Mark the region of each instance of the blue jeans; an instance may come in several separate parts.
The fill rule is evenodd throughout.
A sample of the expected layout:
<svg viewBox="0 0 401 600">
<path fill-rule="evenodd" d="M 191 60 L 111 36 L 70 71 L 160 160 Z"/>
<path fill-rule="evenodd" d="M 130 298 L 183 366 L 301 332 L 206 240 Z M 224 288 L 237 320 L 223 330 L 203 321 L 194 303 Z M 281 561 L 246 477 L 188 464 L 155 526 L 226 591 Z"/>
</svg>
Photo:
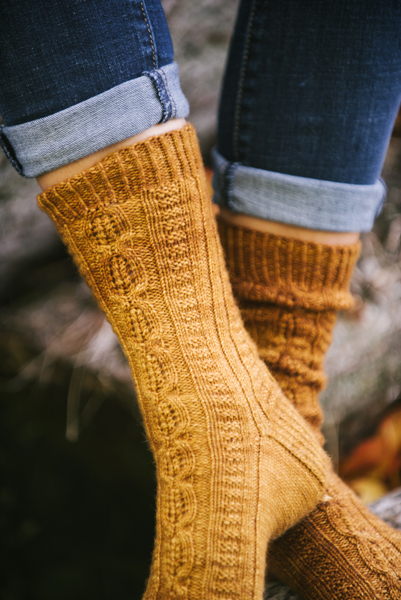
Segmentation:
<svg viewBox="0 0 401 600">
<path fill-rule="evenodd" d="M 312 3 L 307 0 L 242 0 L 231 46 L 221 100 L 215 166 L 215 200 L 234 211 L 301 226 L 332 231 L 369 230 L 385 196 L 379 175 L 401 96 L 400 4 L 389 0 L 378 3 L 371 0 L 339 0 L 335 3 Z M 1 133 L 1 143 L 13 165 L 26 176 L 37 176 L 171 118 L 188 116 L 188 106 L 180 87 L 168 29 L 158 0 L 90 0 L 40 1 L 16 0 L 2 4 L 0 16 L 2 27 L 0 42 L 0 109 L 5 125 Z"/>
<path fill-rule="evenodd" d="M 33 2 L 25 0 L 0 3 L 1 34 L 0 39 L 0 112 L 5 124 L 0 134 L 4 151 L 15 168 L 26 177 L 34 177 L 84 157 L 93 152 L 137 134 L 158 123 L 188 115 L 188 104 L 180 88 L 177 65 L 173 61 L 173 49 L 167 24 L 159 0 L 40 0 Z"/>
<path fill-rule="evenodd" d="M 215 154 L 215 185 L 217 201 L 234 211 L 305 227 L 337 231 L 369 231 L 384 199 L 384 187 L 379 178 L 388 144 L 401 99 L 401 4 L 392 0 L 338 0 L 334 2 L 311 2 L 307 0 L 282 0 L 278 2 L 254 0 L 241 3 L 231 46 L 220 105 L 217 150 Z"/>
</svg>

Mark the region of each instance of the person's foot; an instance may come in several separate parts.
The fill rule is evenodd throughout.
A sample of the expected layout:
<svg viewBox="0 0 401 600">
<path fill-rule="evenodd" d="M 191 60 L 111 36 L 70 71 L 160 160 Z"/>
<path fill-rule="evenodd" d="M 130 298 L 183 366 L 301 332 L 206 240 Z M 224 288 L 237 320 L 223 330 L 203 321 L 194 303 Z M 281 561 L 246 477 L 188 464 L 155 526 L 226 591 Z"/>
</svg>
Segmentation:
<svg viewBox="0 0 401 600">
<path fill-rule="evenodd" d="M 232 295 L 218 237 L 194 128 L 188 127 L 152 138 L 110 155 L 89 170 L 51 188 L 39 197 L 39 205 L 51 216 L 99 304 L 118 335 L 131 366 L 144 421 L 156 463 L 158 486 L 156 538 L 152 567 L 145 598 L 165 600 L 262 599 L 267 546 L 269 541 L 292 526 L 315 507 L 324 489 L 327 468 L 325 456 L 309 428 L 284 395 L 258 356 L 256 348 L 246 333 Z"/>
<path fill-rule="evenodd" d="M 259 353 L 293 404 L 314 429 L 316 437 L 322 442 L 323 438 L 320 432 L 322 414 L 318 401 L 318 394 L 325 382 L 323 367 L 324 357 L 330 343 L 337 310 L 353 305 L 348 284 L 359 252 L 359 244 L 342 246 L 317 244 L 254 231 L 233 225 L 219 218 L 219 228 L 234 294 L 238 300 L 245 326 L 258 346 Z M 269 571 L 288 584 L 307 600 L 394 600 L 401 597 L 401 534 L 388 526 L 368 511 L 351 491 L 334 473 L 330 471 L 326 498 L 301 522 L 271 544 L 269 555 Z"/>
<path fill-rule="evenodd" d="M 268 561 L 270 573 L 298 591 L 302 598 L 309 600 L 358 600 L 362 599 L 387 600 L 398 600 L 401 596 L 401 533 L 390 527 L 366 508 L 355 495 L 332 471 L 329 475 L 327 490 L 330 499 L 321 503 L 303 520 L 271 545 Z"/>
</svg>

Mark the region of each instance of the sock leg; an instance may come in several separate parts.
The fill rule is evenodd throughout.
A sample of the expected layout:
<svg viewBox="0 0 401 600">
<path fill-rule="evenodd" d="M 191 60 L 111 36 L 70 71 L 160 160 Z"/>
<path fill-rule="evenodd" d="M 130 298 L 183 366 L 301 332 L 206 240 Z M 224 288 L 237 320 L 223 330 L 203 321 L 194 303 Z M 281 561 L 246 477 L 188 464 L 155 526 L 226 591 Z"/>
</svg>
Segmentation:
<svg viewBox="0 0 401 600">
<path fill-rule="evenodd" d="M 220 218 L 219 229 L 234 293 L 238 300 L 246 328 L 258 346 L 259 353 L 296 408 L 312 426 L 319 440 L 324 442 L 320 431 L 322 416 L 317 395 L 326 382 L 323 367 L 324 356 L 330 343 L 337 311 L 350 306 L 349 282 L 359 251 L 359 244 L 348 246 L 331 246 L 302 241 L 250 230 L 227 223 Z M 394 600 L 401 596 L 401 535 L 390 528 L 367 510 L 347 487 L 334 473 L 330 471 L 327 490 L 328 497 L 300 523 L 271 545 L 269 556 L 269 567 L 271 572 L 294 588 L 307 600 L 351 600 L 367 599 Z"/>
<path fill-rule="evenodd" d="M 119 337 L 130 364 L 146 429 L 156 463 L 158 485 L 156 538 L 152 567 L 145 598 L 199 600 L 262 599 L 267 542 L 283 532 L 314 508 L 324 489 L 326 465 L 324 455 L 309 429 L 285 397 L 257 355 L 256 348 L 246 333 L 233 299 L 216 230 L 194 129 L 188 127 L 149 139 L 110 155 L 87 171 L 53 187 L 39 197 L 39 205 L 51 216 L 98 302 Z"/>
</svg>

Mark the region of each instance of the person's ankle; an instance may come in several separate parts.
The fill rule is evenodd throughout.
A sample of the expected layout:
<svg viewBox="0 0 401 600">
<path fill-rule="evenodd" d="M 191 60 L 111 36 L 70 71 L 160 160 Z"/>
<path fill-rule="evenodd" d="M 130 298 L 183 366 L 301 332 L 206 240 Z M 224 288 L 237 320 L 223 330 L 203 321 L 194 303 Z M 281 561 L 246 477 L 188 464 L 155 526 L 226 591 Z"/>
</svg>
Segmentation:
<svg viewBox="0 0 401 600">
<path fill-rule="evenodd" d="M 254 230 L 264 233 L 268 233 L 279 236 L 291 238 L 303 241 L 329 245 L 351 245 L 357 242 L 359 238 L 359 232 L 336 232 L 310 229 L 279 222 L 263 219 L 240 213 L 235 213 L 224 207 L 220 207 L 220 218 L 232 225 Z"/>
<path fill-rule="evenodd" d="M 108 155 L 121 149 L 152 137 L 166 133 L 173 130 L 180 129 L 185 126 L 187 121 L 183 118 L 169 120 L 165 123 L 155 125 L 136 135 L 101 149 L 89 155 L 78 160 L 37 177 L 38 183 L 43 192 L 57 184 L 76 175 L 81 172 L 93 166 Z"/>
</svg>

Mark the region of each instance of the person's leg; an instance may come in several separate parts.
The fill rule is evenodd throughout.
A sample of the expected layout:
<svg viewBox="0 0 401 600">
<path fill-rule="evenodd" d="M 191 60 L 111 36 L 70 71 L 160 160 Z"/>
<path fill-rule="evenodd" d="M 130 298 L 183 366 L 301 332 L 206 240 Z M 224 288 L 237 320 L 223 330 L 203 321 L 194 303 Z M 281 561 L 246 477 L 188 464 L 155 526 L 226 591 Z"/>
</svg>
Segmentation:
<svg viewBox="0 0 401 600">
<path fill-rule="evenodd" d="M 145 595 L 146 599 L 243 599 L 262 600 L 267 544 L 315 507 L 324 490 L 327 466 L 325 457 L 309 428 L 287 400 L 257 354 L 256 348 L 245 332 L 228 281 L 195 132 L 189 124 L 177 129 L 178 121 L 172 124 L 174 94 L 169 94 L 170 63 L 160 68 L 140 61 L 124 105 L 113 93 L 124 81 L 107 90 L 39 118 L 30 113 L 24 123 L 8 124 L 3 131 L 7 147 L 28 174 L 37 175 L 45 191 L 39 197 L 39 206 L 49 214 L 103 311 L 113 326 L 129 360 L 147 432 L 156 462 L 158 484 L 156 537 L 151 574 Z M 152 17 L 154 2 L 129 2 L 119 18 L 109 26 L 117 29 L 116 49 L 106 26 L 101 30 L 100 47 L 130 64 L 133 58 L 121 37 L 135 36 L 138 19 L 144 36 L 135 51 L 153 57 L 158 41 Z M 73 19 L 66 22 L 65 44 L 71 42 L 77 31 L 96 38 L 98 22 L 79 19 L 85 2 L 64 0 L 62 10 Z M 50 138 L 56 152 L 39 153 L 31 137 L 27 141 L 37 160 L 30 162 L 20 128 L 25 125 L 31 136 L 36 124 L 45 149 Z M 74 139 L 69 139 L 70 118 L 64 119 L 65 111 L 79 123 L 89 122 L 87 139 L 74 125 Z M 120 11 L 124 3 L 106 1 L 93 3 L 93 10 Z M 58 4 L 47 1 L 46 19 L 58 19 Z M 79 88 L 93 74 L 84 69 L 78 77 Z M 44 121 L 58 124 L 52 135 L 42 127 Z M 35 65 L 45 73 L 47 51 Z M 140 130 L 128 129 L 133 113 Z M 110 140 L 110 122 L 120 133 Z M 109 122 L 97 121 L 97 115 L 110 116 Z M 102 93 L 107 95 L 105 104 L 97 104 Z M 53 165 L 55 155 L 62 159 Z M 89 68 L 96 70 L 96 59 Z"/>
<path fill-rule="evenodd" d="M 4 123 L 0 132 L 0 141 L 7 156 L 18 171 L 28 177 L 37 177 L 81 159 L 143 132 L 151 127 L 188 116 L 189 109 L 187 101 L 180 88 L 177 65 L 173 61 L 173 49 L 166 21 L 159 0 L 106 2 L 70 0 L 66 2 L 45 0 L 33 3 L 23 0 L 0 5 L 2 32 L 0 39 L 1 82 L 0 89 L 0 113 Z"/>
<path fill-rule="evenodd" d="M 313 5 L 305 0 L 286 0 L 278 4 L 253 0 L 241 4 L 230 52 L 220 105 L 216 160 L 216 201 L 234 212 L 305 228 L 336 232 L 356 232 L 369 230 L 383 197 L 384 187 L 378 180 L 401 95 L 401 84 L 399 75 L 400 43 L 397 26 L 401 8 L 390 1 L 381 3 L 344 0 L 331 6 Z"/>
<path fill-rule="evenodd" d="M 260 354 L 294 405 L 313 427 L 320 441 L 321 411 L 317 397 L 324 384 L 323 359 L 330 342 L 337 310 L 351 305 L 349 282 L 358 253 L 358 232 L 369 230 L 382 200 L 384 189 L 378 178 L 401 97 L 401 49 L 399 31 L 401 7 L 393 2 L 363 2 L 311 3 L 306 1 L 242 2 L 233 40 L 221 100 L 215 175 L 216 198 L 221 207 L 220 232 L 232 284 L 246 327 L 258 346 Z M 352 493 L 332 473 L 327 487 L 331 500 L 322 503 L 307 518 L 271 546 L 270 561 L 271 571 L 297 589 L 305 599 L 397 598 L 401 593 L 401 537 L 365 511 Z"/>
</svg>

